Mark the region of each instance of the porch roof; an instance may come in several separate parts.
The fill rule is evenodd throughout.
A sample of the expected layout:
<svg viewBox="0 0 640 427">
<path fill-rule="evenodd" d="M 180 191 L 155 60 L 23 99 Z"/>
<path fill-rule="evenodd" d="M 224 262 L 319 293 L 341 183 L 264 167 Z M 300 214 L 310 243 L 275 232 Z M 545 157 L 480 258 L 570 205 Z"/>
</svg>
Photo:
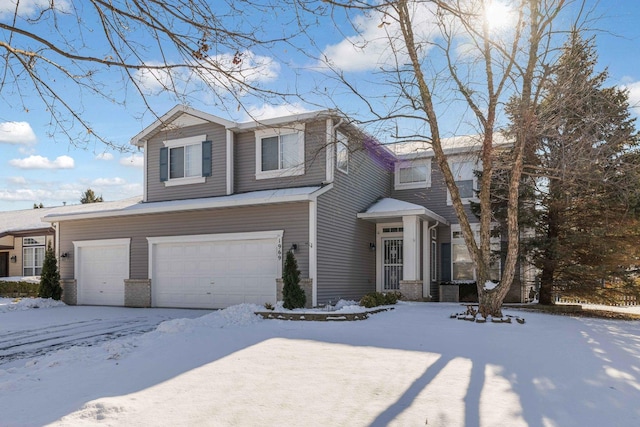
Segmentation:
<svg viewBox="0 0 640 427">
<path fill-rule="evenodd" d="M 444 225 L 451 225 L 446 219 L 423 206 L 392 198 L 384 198 L 379 200 L 372 205 L 365 211 L 357 214 L 358 218 L 375 222 L 385 222 L 400 219 L 404 216 L 408 216 L 415 215 L 430 221 L 437 221 Z"/>
</svg>

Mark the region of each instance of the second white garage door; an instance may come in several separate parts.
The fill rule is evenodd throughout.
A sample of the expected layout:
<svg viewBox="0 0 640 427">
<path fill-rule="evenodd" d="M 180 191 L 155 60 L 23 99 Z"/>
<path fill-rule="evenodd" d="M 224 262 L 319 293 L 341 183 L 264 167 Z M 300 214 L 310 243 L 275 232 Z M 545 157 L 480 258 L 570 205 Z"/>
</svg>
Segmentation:
<svg viewBox="0 0 640 427">
<path fill-rule="evenodd" d="M 151 257 L 152 306 L 159 307 L 203 308 L 222 308 L 241 303 L 252 303 L 261 305 L 267 302 L 276 303 L 276 280 L 281 274 L 279 251 L 282 232 L 251 233 L 148 238 Z"/>
</svg>

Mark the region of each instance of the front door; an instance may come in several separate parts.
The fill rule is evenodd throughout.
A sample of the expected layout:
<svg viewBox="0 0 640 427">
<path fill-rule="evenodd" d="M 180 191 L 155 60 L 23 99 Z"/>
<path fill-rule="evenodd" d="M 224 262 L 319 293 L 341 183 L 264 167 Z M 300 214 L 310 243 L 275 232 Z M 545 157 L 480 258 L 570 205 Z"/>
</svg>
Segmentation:
<svg viewBox="0 0 640 427">
<path fill-rule="evenodd" d="M 403 238 L 382 238 L 383 254 L 383 266 L 383 292 L 395 290 L 399 290 L 401 281 L 403 277 Z"/>
<path fill-rule="evenodd" d="M 9 253 L 7 252 L 2 252 L 4 253 L 0 253 L 0 277 L 5 277 L 9 276 L 8 270 L 9 266 Z"/>
</svg>

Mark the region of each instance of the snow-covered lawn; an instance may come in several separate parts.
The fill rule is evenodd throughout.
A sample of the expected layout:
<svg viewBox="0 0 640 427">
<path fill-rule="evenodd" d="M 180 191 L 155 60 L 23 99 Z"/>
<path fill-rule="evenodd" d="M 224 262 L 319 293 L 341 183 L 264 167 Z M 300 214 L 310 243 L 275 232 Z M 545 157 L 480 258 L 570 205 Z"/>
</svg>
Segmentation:
<svg viewBox="0 0 640 427">
<path fill-rule="evenodd" d="M 367 320 L 351 322 L 298 322 L 260 319 L 251 313 L 257 306 L 237 306 L 193 319 L 177 319 L 164 322 L 154 331 L 142 335 L 126 337 L 91 347 L 74 347 L 23 362 L 20 366 L 0 367 L 0 425 L 5 426 L 186 426 L 629 426 L 640 426 L 640 322 L 579 318 L 506 310 L 526 318 L 526 324 L 477 324 L 448 318 L 451 313 L 461 311 L 459 304 L 401 303 L 394 310 L 373 315 Z M 90 307 L 62 307 L 0 313 L 0 333 L 6 332 L 11 317 L 31 315 L 33 324 L 47 310 L 62 322 L 73 317 L 76 310 Z M 131 309 L 132 317 L 141 316 Z"/>
</svg>

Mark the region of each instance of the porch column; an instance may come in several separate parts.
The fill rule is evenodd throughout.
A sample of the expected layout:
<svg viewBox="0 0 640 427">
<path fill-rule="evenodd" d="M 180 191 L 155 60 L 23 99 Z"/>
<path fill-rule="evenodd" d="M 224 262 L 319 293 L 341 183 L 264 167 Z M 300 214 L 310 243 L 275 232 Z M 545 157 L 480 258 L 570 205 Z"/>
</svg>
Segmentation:
<svg viewBox="0 0 640 427">
<path fill-rule="evenodd" d="M 423 228 L 422 239 L 423 243 L 422 276 L 423 280 L 422 293 L 423 297 L 428 297 L 430 294 L 431 272 L 433 267 L 431 264 L 431 240 L 429 222 L 425 221 L 423 224 Z"/>
<path fill-rule="evenodd" d="M 414 215 L 410 216 L 402 216 L 404 229 L 403 238 L 403 281 L 415 281 L 420 279 L 420 223 L 420 217 Z"/>
</svg>

